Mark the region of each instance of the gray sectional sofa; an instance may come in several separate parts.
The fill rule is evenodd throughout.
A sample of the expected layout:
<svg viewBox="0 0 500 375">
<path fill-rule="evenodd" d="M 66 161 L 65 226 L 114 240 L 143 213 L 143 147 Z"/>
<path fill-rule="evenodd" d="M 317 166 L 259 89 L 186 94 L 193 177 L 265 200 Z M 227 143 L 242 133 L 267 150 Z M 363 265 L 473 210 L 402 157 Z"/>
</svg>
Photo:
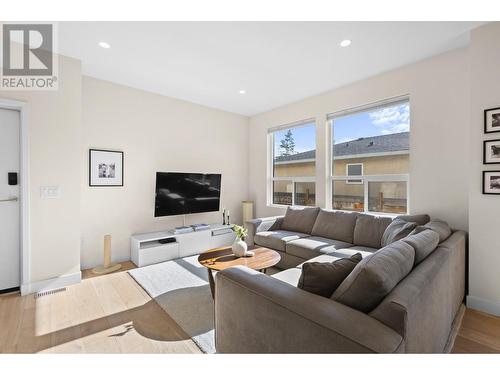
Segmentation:
<svg viewBox="0 0 500 375">
<path fill-rule="evenodd" d="M 465 276 L 466 232 L 453 231 L 442 221 L 431 221 L 428 215 L 400 216 L 395 219 L 355 213 L 321 210 L 317 208 L 289 208 L 285 216 L 251 220 L 247 242 L 274 249 L 280 253 L 281 259 L 277 266 L 284 270 L 270 276 L 242 267 L 231 268 L 216 274 L 215 316 L 217 353 L 441 353 L 449 350 L 452 336 L 458 322 L 465 291 Z M 306 262 L 330 262 L 351 256 L 359 252 L 364 257 L 329 299 L 298 288 L 302 265 Z"/>
</svg>

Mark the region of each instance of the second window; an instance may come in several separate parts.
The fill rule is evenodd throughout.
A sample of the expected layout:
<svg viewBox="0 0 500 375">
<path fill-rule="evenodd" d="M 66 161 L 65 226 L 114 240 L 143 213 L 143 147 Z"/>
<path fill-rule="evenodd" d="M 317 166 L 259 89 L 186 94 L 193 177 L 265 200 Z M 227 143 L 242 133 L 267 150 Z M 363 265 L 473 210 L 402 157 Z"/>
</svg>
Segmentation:
<svg viewBox="0 0 500 375">
<path fill-rule="evenodd" d="M 332 136 L 332 208 L 336 209 L 363 212 L 398 213 L 407 213 L 408 207 L 410 112 L 410 107 L 408 99 L 330 117 Z"/>
</svg>

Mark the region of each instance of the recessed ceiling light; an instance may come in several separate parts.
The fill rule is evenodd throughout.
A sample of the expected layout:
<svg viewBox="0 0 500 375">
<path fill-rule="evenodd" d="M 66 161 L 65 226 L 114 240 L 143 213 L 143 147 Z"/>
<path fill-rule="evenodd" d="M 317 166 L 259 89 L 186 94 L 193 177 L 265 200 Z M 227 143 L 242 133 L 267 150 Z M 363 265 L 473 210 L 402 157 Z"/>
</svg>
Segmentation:
<svg viewBox="0 0 500 375">
<path fill-rule="evenodd" d="M 99 42 L 98 45 L 103 48 L 108 49 L 112 46 L 109 43 L 105 42 Z"/>
<path fill-rule="evenodd" d="M 346 47 L 351 45 L 352 41 L 348 39 L 344 39 L 346 40 L 342 40 L 340 43 L 341 48 L 342 47 Z"/>
<path fill-rule="evenodd" d="M 247 92 L 244 90 L 239 90 L 240 95 L 241 94 L 245 94 Z"/>
</svg>

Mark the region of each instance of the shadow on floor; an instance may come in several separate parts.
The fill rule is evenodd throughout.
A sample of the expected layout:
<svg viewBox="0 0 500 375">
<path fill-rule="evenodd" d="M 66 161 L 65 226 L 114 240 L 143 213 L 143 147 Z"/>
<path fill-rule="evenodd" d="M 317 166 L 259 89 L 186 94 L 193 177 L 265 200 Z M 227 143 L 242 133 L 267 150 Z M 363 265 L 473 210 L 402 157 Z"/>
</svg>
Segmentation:
<svg viewBox="0 0 500 375">
<path fill-rule="evenodd" d="M 12 327 L 19 332 L 3 332 L 0 336 L 0 353 L 37 353 L 61 345 L 74 342 L 81 346 L 80 339 L 85 340 L 89 337 L 109 330 L 110 334 L 104 334 L 100 337 L 121 337 L 129 335 L 134 330 L 145 338 L 157 341 L 184 341 L 190 338 L 177 324 L 155 301 L 152 300 L 140 306 L 79 324 L 44 334 L 37 335 L 36 331 L 37 319 L 37 308 L 30 308 L 23 311 L 22 319 L 17 327 Z M 80 352 L 76 349 L 69 352 Z M 18 296 L 16 300 L 22 300 Z"/>
</svg>

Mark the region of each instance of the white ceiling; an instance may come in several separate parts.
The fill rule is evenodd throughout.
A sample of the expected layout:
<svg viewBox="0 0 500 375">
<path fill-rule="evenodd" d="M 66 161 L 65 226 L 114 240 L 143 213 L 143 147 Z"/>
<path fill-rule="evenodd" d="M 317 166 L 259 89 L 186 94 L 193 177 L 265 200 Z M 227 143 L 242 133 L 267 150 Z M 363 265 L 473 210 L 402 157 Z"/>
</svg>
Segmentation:
<svg viewBox="0 0 500 375">
<path fill-rule="evenodd" d="M 250 116 L 384 72 L 468 44 L 469 30 L 481 25 L 479 22 L 96 22 L 60 22 L 59 27 L 59 49 L 62 54 L 82 60 L 83 73 L 90 76 L 244 115 Z M 338 47 L 342 39 L 352 39 L 352 46 L 345 48 Z M 97 45 L 101 40 L 111 44 L 111 49 L 103 49 Z M 245 95 L 238 94 L 241 89 L 246 91 Z"/>
</svg>

